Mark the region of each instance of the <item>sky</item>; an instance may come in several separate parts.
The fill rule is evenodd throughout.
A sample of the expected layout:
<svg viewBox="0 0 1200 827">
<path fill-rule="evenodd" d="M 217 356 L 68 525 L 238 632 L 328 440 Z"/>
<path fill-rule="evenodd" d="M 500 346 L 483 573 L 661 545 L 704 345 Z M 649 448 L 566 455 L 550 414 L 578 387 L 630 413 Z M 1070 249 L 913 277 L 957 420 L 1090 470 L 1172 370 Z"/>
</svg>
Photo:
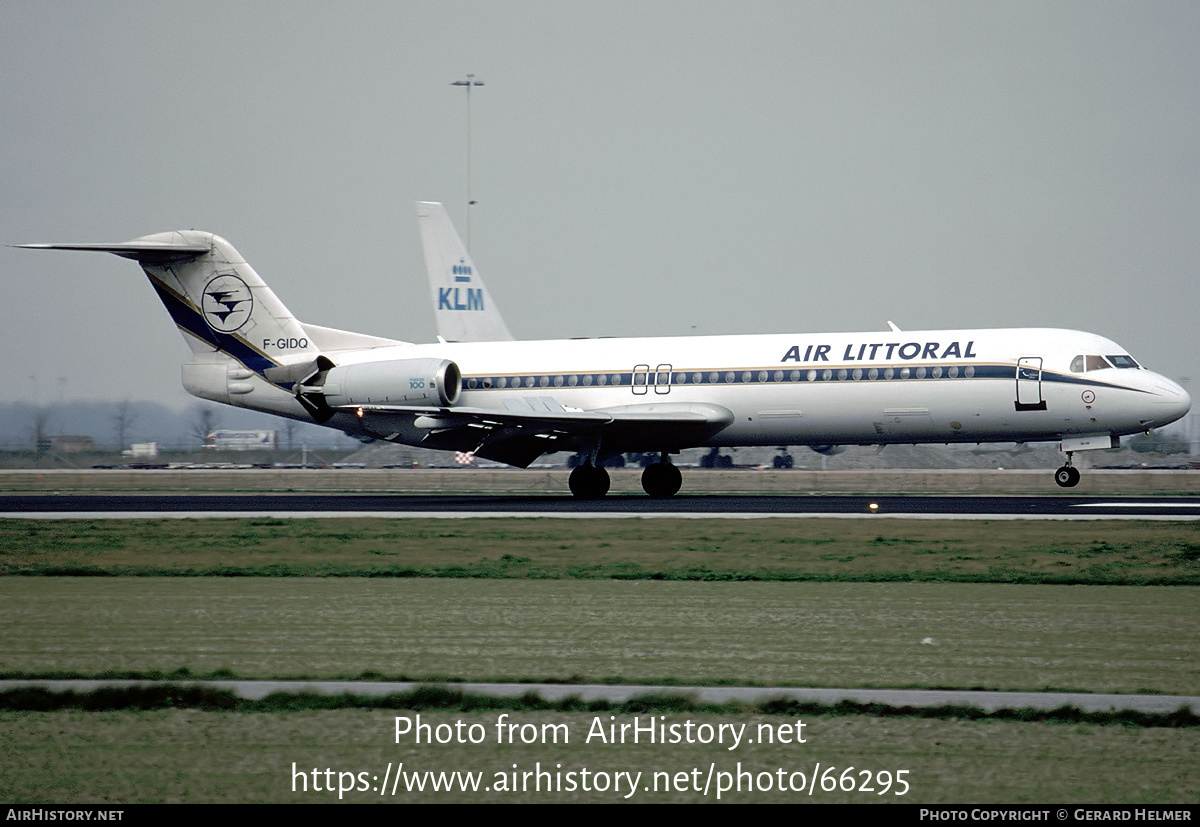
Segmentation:
<svg viewBox="0 0 1200 827">
<path fill-rule="evenodd" d="M 1146 366 L 1200 389 L 1200 4 L 1193 2 L 939 2 L 712 0 L 279 2 L 4 0 L 0 10 L 0 244 L 121 241 L 170 229 L 205 229 L 229 239 L 301 321 L 418 342 L 435 337 L 413 202 L 444 201 L 463 235 L 467 224 L 467 98 L 452 82 L 473 73 L 484 84 L 471 94 L 471 252 L 511 330 L 519 338 L 887 330 L 888 319 L 905 329 L 1044 326 L 1083 329 L 1112 338 Z M 186 407 L 178 370 L 188 350 L 134 262 L 103 254 L 32 251 L 0 247 L 1 402 L 145 399 Z"/>
</svg>

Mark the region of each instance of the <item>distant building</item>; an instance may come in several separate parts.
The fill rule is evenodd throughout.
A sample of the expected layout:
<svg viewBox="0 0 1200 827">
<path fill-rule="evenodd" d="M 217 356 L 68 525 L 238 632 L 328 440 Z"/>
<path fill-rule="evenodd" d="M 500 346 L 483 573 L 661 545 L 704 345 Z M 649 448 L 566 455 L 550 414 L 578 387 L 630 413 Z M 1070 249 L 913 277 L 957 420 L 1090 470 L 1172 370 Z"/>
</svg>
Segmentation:
<svg viewBox="0 0 1200 827">
<path fill-rule="evenodd" d="M 275 450 L 277 446 L 277 430 L 231 430 L 225 429 L 211 432 L 206 437 L 205 449 L 238 451 L 247 450 Z"/>
<path fill-rule="evenodd" d="M 83 435 L 58 435 L 44 438 L 47 444 L 43 450 L 51 450 L 62 454 L 83 453 L 95 450 L 94 437 Z"/>
<path fill-rule="evenodd" d="M 150 458 L 158 456 L 158 446 L 156 442 L 150 442 L 146 443 L 133 443 L 130 448 L 123 451 L 122 455 L 134 458 Z"/>
</svg>

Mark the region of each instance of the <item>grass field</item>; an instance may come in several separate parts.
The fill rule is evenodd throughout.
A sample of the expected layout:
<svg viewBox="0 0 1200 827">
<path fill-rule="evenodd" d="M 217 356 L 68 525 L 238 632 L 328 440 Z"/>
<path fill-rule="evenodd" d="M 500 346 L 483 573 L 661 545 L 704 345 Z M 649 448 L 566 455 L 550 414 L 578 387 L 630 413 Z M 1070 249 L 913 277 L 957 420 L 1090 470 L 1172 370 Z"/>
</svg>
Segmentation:
<svg viewBox="0 0 1200 827">
<path fill-rule="evenodd" d="M 1195 592 L 1192 588 L 911 583 L 745 583 L 561 580 L 293 578 L 55 578 L 0 578 L 5 624 L 0 670 L 5 674 L 165 674 L 179 669 L 251 678 L 354 678 L 365 672 L 400 679 L 600 681 L 828 686 L 937 687 L 1190 694 L 1200 685 Z"/>
<path fill-rule="evenodd" d="M 1196 694 L 1200 682 L 1199 530 L 1194 523 L 832 520 L 709 521 L 500 519 L 422 522 L 407 520 L 0 521 L 0 659 L 3 674 L 214 673 L 253 677 L 379 677 L 1043 689 Z M 903 719 L 823 714 L 811 720 L 807 745 L 715 745 L 395 744 L 392 713 L 358 710 L 252 713 L 174 709 L 153 712 L 0 712 L 0 799 L 23 802 L 242 801 L 330 801 L 337 794 L 292 792 L 292 766 L 383 775 L 386 763 L 404 761 L 411 770 L 476 770 L 487 774 L 550 768 L 637 772 L 750 771 L 909 771 L 907 796 L 815 791 L 813 801 L 1195 803 L 1200 795 L 1200 728 Z M 622 800 L 617 792 L 422 794 L 402 800 Z M 513 721 L 565 724 L 582 737 L 594 714 L 514 713 Z M 737 714 L 661 713 L 667 722 L 708 720 L 733 725 L 762 718 Z M 428 711 L 429 721 L 495 722 L 496 713 Z M 701 793 L 639 791 L 631 801 L 700 801 Z M 729 796 L 728 800 L 795 801 L 797 793 L 776 791 Z M 381 800 L 361 790 L 347 799 Z"/>
<path fill-rule="evenodd" d="M 367 773 L 368 789 L 345 793 L 347 802 L 621 802 L 628 790 L 567 790 L 567 773 L 582 787 L 582 768 L 611 777 L 618 772 L 642 773 L 631 802 L 659 803 L 716 801 L 718 782 L 732 783 L 739 769 L 752 774 L 753 791 L 723 792 L 719 800 L 732 802 L 1049 803 L 1195 804 L 1198 791 L 1200 730 L 828 716 L 805 719 L 804 743 L 708 744 L 604 744 L 584 741 L 598 716 L 587 713 L 516 713 L 505 721 L 539 727 L 539 744 L 496 744 L 496 713 L 423 713 L 426 724 L 481 724 L 486 734 L 482 744 L 417 745 L 408 737 L 396 742 L 394 717 L 405 712 L 351 710 L 265 714 L 165 710 L 149 712 L 0 713 L 0 797 L 9 802 L 133 803 L 138 801 L 337 803 L 339 784 L 358 787 L 359 773 Z M 393 780 L 401 761 L 405 772 L 479 772 L 479 791 L 405 792 L 378 794 L 390 761 Z M 794 725 L 796 720 L 757 716 L 688 714 L 664 716 L 667 723 L 721 726 Z M 817 775 L 837 782 L 849 768 L 854 790 L 796 792 L 788 789 Z M 540 743 L 543 725 L 564 726 L 570 743 Z M 483 791 L 498 784 L 498 772 L 511 782 L 515 764 L 517 792 Z M 332 786 L 334 792 L 313 792 L 312 769 L 319 769 L 321 787 Z M 540 769 L 547 772 L 540 793 L 532 788 L 538 779 L 522 775 Z M 702 791 L 712 766 L 714 775 L 707 796 Z M 858 791 L 867 772 L 873 790 Z M 784 770 L 784 791 L 777 789 L 778 770 Z M 903 778 L 910 787 L 902 796 L 896 778 Z M 620 716 L 619 723 L 633 723 L 633 716 Z M 293 781 L 293 767 L 306 778 Z"/>
<path fill-rule="evenodd" d="M 0 519 L 0 574 L 337 576 L 735 580 L 920 581 L 1143 585 L 1200 585 L 1200 522 L 1108 521 L 1020 521 L 775 519 L 715 521 L 671 519 L 603 521 L 527 518 L 422 521 L 373 519 L 291 520 L 260 519 L 46 521 Z"/>
</svg>

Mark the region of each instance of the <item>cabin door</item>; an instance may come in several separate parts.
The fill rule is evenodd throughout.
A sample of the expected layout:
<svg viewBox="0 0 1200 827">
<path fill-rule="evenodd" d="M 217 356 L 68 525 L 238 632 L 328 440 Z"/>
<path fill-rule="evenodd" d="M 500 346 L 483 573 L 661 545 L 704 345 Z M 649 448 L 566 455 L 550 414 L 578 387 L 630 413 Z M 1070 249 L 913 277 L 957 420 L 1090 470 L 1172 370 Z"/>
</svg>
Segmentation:
<svg viewBox="0 0 1200 827">
<path fill-rule="evenodd" d="M 669 393 L 671 388 L 672 368 L 671 364 L 659 364 L 656 368 L 654 376 L 654 387 L 655 393 L 661 395 Z"/>
<path fill-rule="evenodd" d="M 651 371 L 649 364 L 640 364 L 634 367 L 631 384 L 633 395 L 644 395 L 649 392 L 649 388 L 653 387 L 655 394 L 664 395 L 670 393 L 672 373 L 670 364 L 660 364 Z"/>
<path fill-rule="evenodd" d="M 1018 360 L 1016 371 L 1016 394 L 1015 407 L 1017 411 L 1046 410 L 1046 404 L 1042 395 L 1042 357 L 1023 357 Z"/>
<path fill-rule="evenodd" d="M 634 395 L 645 395 L 648 391 L 648 384 L 651 376 L 648 364 L 640 364 L 634 367 L 632 375 L 631 387 Z"/>
</svg>

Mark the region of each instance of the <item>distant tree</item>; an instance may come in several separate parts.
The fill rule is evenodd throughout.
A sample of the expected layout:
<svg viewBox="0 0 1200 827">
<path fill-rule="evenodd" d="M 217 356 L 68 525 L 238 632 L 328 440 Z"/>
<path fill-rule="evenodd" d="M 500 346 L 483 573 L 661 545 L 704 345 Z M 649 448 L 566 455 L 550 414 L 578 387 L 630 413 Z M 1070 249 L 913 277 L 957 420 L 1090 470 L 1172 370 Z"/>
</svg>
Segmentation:
<svg viewBox="0 0 1200 827">
<path fill-rule="evenodd" d="M 287 450 L 292 450 L 295 436 L 301 429 L 305 427 L 305 424 L 296 420 L 288 418 L 283 418 L 284 423 L 282 427 L 285 437 Z"/>
<path fill-rule="evenodd" d="M 32 441 L 35 449 L 39 455 L 46 453 L 50 447 L 49 428 L 50 410 L 45 406 L 39 405 L 33 409 L 33 419 L 31 433 Z"/>
<path fill-rule="evenodd" d="M 191 436 L 203 446 L 208 435 L 218 428 L 218 417 L 216 409 L 207 405 L 198 405 L 193 410 L 193 415 L 191 427 Z"/>
<path fill-rule="evenodd" d="M 1148 434 L 1140 434 L 1130 438 L 1127 444 L 1130 449 L 1137 453 L 1176 454 L 1186 454 L 1189 450 L 1188 443 L 1164 435 L 1158 431 L 1153 431 Z"/>
<path fill-rule="evenodd" d="M 117 405 L 113 418 L 113 422 L 117 437 L 117 449 L 123 451 L 128 447 L 130 433 L 133 427 L 137 423 L 138 417 L 135 407 L 129 399 L 125 399 Z"/>
</svg>

